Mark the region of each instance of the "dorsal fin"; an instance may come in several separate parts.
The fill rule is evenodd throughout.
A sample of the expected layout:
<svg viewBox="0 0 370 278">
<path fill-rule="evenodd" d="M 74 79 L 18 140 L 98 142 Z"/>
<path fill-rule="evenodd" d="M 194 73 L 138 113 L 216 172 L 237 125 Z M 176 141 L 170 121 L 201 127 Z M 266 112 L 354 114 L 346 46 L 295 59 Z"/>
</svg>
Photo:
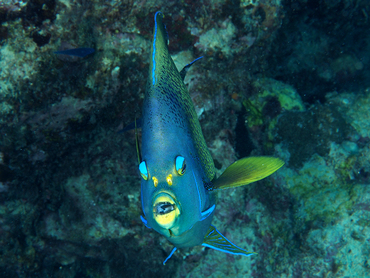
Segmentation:
<svg viewBox="0 0 370 278">
<path fill-rule="evenodd" d="M 152 46 L 152 54 L 150 58 L 149 76 L 143 106 L 143 146 L 149 146 L 148 141 L 151 149 L 162 148 L 162 142 L 150 140 L 160 130 L 163 134 L 172 133 L 174 128 L 182 129 L 186 132 L 183 134 L 190 137 L 191 143 L 195 150 L 194 155 L 198 157 L 197 163 L 204 169 L 205 181 L 207 182 L 213 179 L 215 175 L 214 163 L 205 142 L 194 105 L 180 74 L 173 61 L 169 53 L 167 45 L 167 40 L 168 36 L 163 23 L 163 14 L 158 12 L 155 16 L 154 36 Z M 163 113 L 157 113 L 159 108 Z M 145 128 L 150 126 L 152 128 Z"/>
<path fill-rule="evenodd" d="M 162 56 L 165 52 L 169 56 L 167 47 L 168 45 L 168 35 L 165 26 L 162 21 L 164 15 L 160 12 L 156 12 L 155 17 L 154 35 L 152 49 L 151 75 L 149 78 L 154 86 L 162 73 L 161 70 L 163 70 L 159 67 L 164 59 L 167 58 Z"/>
</svg>

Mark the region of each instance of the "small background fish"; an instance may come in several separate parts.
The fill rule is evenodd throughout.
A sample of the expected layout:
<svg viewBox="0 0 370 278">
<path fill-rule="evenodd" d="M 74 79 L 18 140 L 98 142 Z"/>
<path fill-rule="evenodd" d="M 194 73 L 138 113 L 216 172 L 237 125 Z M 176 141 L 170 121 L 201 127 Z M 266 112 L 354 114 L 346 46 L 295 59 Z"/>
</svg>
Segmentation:
<svg viewBox="0 0 370 278">
<path fill-rule="evenodd" d="M 62 42 L 61 46 L 58 51 L 55 51 L 54 54 L 57 54 L 59 59 L 65 62 L 76 62 L 80 60 L 90 54 L 94 53 L 96 51 L 92 48 L 78 48 L 71 44 L 66 42 Z"/>
</svg>

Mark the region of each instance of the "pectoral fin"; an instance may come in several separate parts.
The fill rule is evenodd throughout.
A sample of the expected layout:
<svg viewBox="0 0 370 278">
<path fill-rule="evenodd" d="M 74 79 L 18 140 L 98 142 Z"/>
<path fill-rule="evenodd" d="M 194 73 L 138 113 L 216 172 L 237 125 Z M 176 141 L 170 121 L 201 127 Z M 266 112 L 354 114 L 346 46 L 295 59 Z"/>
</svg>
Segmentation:
<svg viewBox="0 0 370 278">
<path fill-rule="evenodd" d="M 184 81 L 186 74 L 190 68 L 194 63 L 204 57 L 202 56 L 201 56 L 185 66 L 180 72 L 180 75 L 183 81 Z"/>
<path fill-rule="evenodd" d="M 235 255 L 240 255 L 249 256 L 258 253 L 252 252 L 248 252 L 245 250 L 240 248 L 232 243 L 219 232 L 215 227 L 211 225 L 207 232 L 202 245 L 211 248 L 227 253 L 229 253 Z"/>
<path fill-rule="evenodd" d="M 276 171 L 284 165 L 284 163 L 281 159 L 273 157 L 262 156 L 260 157 L 249 157 L 241 159 L 237 161 L 228 167 L 216 180 L 212 181 L 213 185 L 212 190 L 232 188 L 248 184 L 262 179 L 270 175 Z"/>
</svg>

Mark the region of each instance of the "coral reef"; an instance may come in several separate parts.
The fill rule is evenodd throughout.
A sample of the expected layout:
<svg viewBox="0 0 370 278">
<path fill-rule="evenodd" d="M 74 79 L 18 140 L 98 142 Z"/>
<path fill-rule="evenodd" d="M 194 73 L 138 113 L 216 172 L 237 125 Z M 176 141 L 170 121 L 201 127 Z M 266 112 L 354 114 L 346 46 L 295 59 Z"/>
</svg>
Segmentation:
<svg viewBox="0 0 370 278">
<path fill-rule="evenodd" d="M 316 153 L 322 156 L 328 155 L 331 143 L 342 143 L 345 139 L 350 138 L 351 130 L 353 134 L 353 128 L 349 125 L 338 111 L 332 106 L 327 106 L 317 105 L 304 112 L 287 112 L 282 114 L 277 124 L 275 140 L 276 143 L 282 143 L 288 150 L 290 154 L 290 158 L 287 162 L 289 166 L 294 167 L 302 166 L 312 155 Z M 295 133 L 291 131 L 295 129 Z"/>
<path fill-rule="evenodd" d="M 0 273 L 5 277 L 367 277 L 369 272 L 370 162 L 370 147 L 369 6 L 366 0 L 297 1 L 277 0 L 158 1 L 46 0 L 10 1 L 0 1 Z M 169 48 L 179 69 L 196 58 L 204 55 L 190 70 L 185 79 L 219 176 L 227 166 L 241 156 L 271 154 L 284 159 L 286 165 L 274 175 L 255 184 L 219 193 L 214 223 L 234 243 L 258 255 L 247 257 L 232 256 L 201 247 L 179 250 L 163 268 L 162 263 L 173 247 L 163 238 L 141 224 L 140 179 L 137 172 L 135 138 L 132 131 L 122 134 L 116 132 L 140 116 L 147 75 L 154 14 L 159 9 L 164 13 L 169 37 Z M 65 60 L 52 53 L 67 44 L 74 47 L 93 47 L 96 53 L 81 59 Z"/>
<path fill-rule="evenodd" d="M 285 20 L 289 21 L 277 31 L 279 38 L 275 46 L 278 50 L 269 57 L 271 67 L 275 68 L 273 77 L 293 85 L 299 92 L 304 101 L 312 103 L 318 100 L 325 101 L 325 93 L 333 91 L 359 90 L 362 86 L 369 87 L 368 70 L 368 37 L 362 35 L 368 26 L 369 11 L 368 2 L 360 0 L 356 1 L 335 0 L 322 3 L 318 1 L 296 1 L 292 2 L 286 1 L 285 10 Z"/>
<path fill-rule="evenodd" d="M 200 36 L 199 38 L 199 42 L 196 43 L 195 46 L 198 50 L 202 52 L 215 51 L 219 51 L 223 54 L 227 56 L 232 53 L 231 43 L 233 38 L 235 37 L 236 29 L 235 27 L 229 19 L 227 19 L 219 25 L 221 25 L 218 29 L 213 28 Z"/>
</svg>

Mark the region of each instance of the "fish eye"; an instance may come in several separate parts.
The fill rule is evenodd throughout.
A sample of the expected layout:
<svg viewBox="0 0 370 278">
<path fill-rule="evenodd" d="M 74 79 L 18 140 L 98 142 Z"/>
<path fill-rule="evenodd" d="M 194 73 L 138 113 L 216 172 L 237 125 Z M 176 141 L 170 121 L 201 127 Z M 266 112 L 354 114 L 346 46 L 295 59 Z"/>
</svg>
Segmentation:
<svg viewBox="0 0 370 278">
<path fill-rule="evenodd" d="M 139 166 L 139 170 L 141 175 L 144 180 L 148 180 L 149 179 L 149 175 L 146 163 L 145 161 L 142 161 Z"/>
<path fill-rule="evenodd" d="M 185 158 L 181 156 L 177 156 L 175 160 L 175 165 L 176 171 L 180 176 L 184 175 L 186 168 Z"/>
</svg>

